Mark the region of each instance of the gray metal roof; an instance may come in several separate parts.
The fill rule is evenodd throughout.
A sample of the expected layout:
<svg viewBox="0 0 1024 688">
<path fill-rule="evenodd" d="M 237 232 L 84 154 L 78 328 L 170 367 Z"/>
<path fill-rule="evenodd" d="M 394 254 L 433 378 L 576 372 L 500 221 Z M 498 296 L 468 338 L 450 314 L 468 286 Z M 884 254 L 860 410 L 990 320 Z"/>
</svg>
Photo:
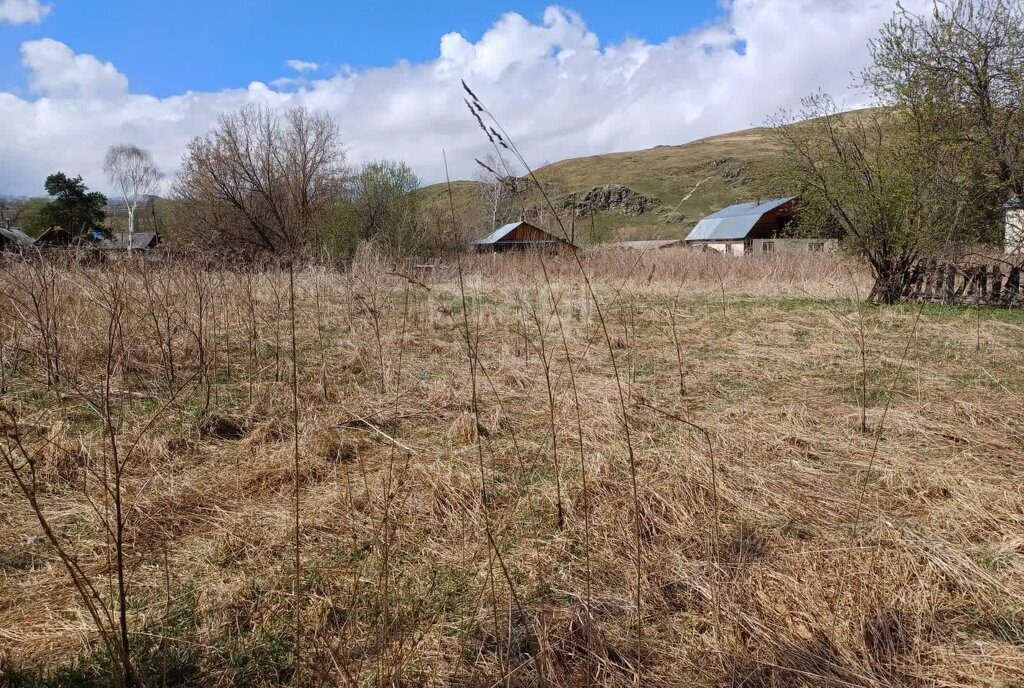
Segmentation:
<svg viewBox="0 0 1024 688">
<path fill-rule="evenodd" d="M 686 241 L 739 240 L 745 238 L 764 214 L 776 209 L 785 204 L 795 200 L 795 197 L 785 197 L 758 202 L 752 202 L 737 204 L 726 208 L 706 217 L 698 223 L 687 237 Z"/>
<path fill-rule="evenodd" d="M 103 250 L 140 250 L 148 248 L 157 237 L 156 232 L 135 232 L 132 235 L 130 244 L 127 234 L 115 234 L 109 239 L 104 239 L 98 242 L 98 247 Z"/>
<path fill-rule="evenodd" d="M 0 235 L 17 245 L 24 247 L 30 246 L 34 243 L 34 239 L 29 236 L 16 227 L 6 228 L 0 226 Z"/>
<path fill-rule="evenodd" d="M 522 222 L 517 222 L 508 224 L 496 230 L 482 239 L 479 240 L 474 244 L 479 246 L 484 245 L 490 245 L 498 242 L 507 235 L 522 225 L 528 223 Z"/>
<path fill-rule="evenodd" d="M 1008 210 L 1019 209 L 1024 208 L 1024 199 L 1019 196 L 1015 196 L 1009 200 L 1003 207 Z"/>
</svg>

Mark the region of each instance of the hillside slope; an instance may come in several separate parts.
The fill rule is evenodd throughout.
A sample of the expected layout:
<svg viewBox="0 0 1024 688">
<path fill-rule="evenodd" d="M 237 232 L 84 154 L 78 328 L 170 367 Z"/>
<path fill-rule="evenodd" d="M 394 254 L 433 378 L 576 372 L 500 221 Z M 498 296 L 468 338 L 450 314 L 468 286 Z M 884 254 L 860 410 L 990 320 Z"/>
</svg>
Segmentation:
<svg viewBox="0 0 1024 688">
<path fill-rule="evenodd" d="M 613 210 L 595 213 L 592 235 L 590 212 L 581 213 L 576 222 L 582 225 L 579 234 L 585 242 L 615 240 L 682 237 L 704 216 L 721 208 L 756 196 L 755 179 L 780 153 L 769 129 L 755 128 L 716 136 L 677 146 L 660 146 L 647 150 L 599 155 L 561 161 L 536 169 L 535 174 L 557 205 L 572 194 L 581 196 L 594 189 L 607 186 L 622 186 L 657 202 L 651 204 L 652 210 L 631 218 Z M 457 211 L 471 213 L 481 185 L 460 180 L 452 185 Z M 512 214 L 542 205 L 542 200 L 535 191 L 517 195 Z M 444 184 L 422 189 L 424 204 L 447 203 Z M 567 209 L 563 217 L 572 215 Z"/>
</svg>

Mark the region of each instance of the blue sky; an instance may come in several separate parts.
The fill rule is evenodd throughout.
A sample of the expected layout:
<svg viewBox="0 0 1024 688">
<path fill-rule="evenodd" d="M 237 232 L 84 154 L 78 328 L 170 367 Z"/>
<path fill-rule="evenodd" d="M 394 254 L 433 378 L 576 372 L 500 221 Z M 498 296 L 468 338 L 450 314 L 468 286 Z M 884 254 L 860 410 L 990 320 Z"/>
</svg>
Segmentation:
<svg viewBox="0 0 1024 688">
<path fill-rule="evenodd" d="M 329 114 L 338 122 L 351 166 L 382 159 L 405 161 L 426 184 L 444 180 L 441 151 L 445 150 L 454 178 L 469 178 L 477 169 L 473 159 L 488 155 L 488 145 L 465 110 L 460 82 L 465 79 L 486 102 L 534 166 L 565 158 L 686 143 L 702 137 L 759 126 L 781 109 L 798 109 L 803 96 L 822 89 L 848 109 L 868 104 L 850 83 L 869 61 L 866 45 L 896 8 L 896 0 L 599 0 L 559 5 L 537 0 L 501 4 L 485 0 L 450 2 L 330 2 L 326 0 L 131 0 L 0 0 L 0 194 L 38 194 L 45 176 L 57 170 L 83 175 L 90 187 L 107 190 L 101 159 L 109 146 L 127 142 L 147 148 L 172 180 L 190 140 L 214 127 L 219 116 L 257 102 L 273 108 L 301 106 Z M 933 0 L 904 0 L 911 10 L 924 11 Z M 316 66 L 299 72 L 285 64 L 296 59 Z"/>
<path fill-rule="evenodd" d="M 352 1 L 312 0 L 180 0 L 174 2 L 126 0 L 52 0 L 45 22 L 10 27 L 0 23 L 0 90 L 27 93 L 26 75 L 20 68 L 19 46 L 23 41 L 49 37 L 110 62 L 129 78 L 132 91 L 166 96 L 191 90 L 208 91 L 245 86 L 255 79 L 268 82 L 289 74 L 284 62 L 295 59 L 321 63 L 325 74 L 344 66 L 355 68 L 388 66 L 404 59 L 418 63 L 436 57 L 439 37 L 456 31 L 475 41 L 505 12 L 515 12 L 537 22 L 551 2 L 537 1 L 501 4 L 486 0 L 446 0 L 440 4 L 413 0 Z M 710 21 L 723 11 L 716 0 L 589 0 L 565 6 L 584 14 L 589 28 L 605 42 L 616 43 L 630 36 L 656 43 Z"/>
</svg>

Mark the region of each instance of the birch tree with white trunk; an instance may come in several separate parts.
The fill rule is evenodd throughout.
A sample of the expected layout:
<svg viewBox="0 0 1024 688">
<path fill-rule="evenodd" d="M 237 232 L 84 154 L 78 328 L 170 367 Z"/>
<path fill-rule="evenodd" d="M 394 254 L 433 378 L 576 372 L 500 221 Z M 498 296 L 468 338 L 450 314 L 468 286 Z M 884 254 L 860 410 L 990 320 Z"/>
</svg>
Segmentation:
<svg viewBox="0 0 1024 688">
<path fill-rule="evenodd" d="M 105 157 L 104 170 L 109 180 L 117 189 L 126 205 L 128 216 L 128 251 L 132 251 L 136 212 L 139 205 L 150 197 L 156 194 L 163 176 L 149 152 L 133 144 L 121 144 L 110 147 Z"/>
</svg>

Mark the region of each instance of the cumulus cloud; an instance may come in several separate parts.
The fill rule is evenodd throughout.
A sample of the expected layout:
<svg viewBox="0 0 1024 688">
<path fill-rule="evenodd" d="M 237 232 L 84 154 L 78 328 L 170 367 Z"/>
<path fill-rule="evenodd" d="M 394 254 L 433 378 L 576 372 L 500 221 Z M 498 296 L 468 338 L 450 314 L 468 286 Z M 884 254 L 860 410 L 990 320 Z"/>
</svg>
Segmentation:
<svg viewBox="0 0 1024 688">
<path fill-rule="evenodd" d="M 110 62 L 103 62 L 90 55 L 77 55 L 68 46 L 53 39 L 43 39 L 24 43 L 21 47 L 22 62 L 29 71 L 30 83 L 33 90 L 44 96 L 79 100 L 98 99 L 113 100 L 125 93 L 128 85 L 128 79 Z"/>
<path fill-rule="evenodd" d="M 43 20 L 51 11 L 51 6 L 42 4 L 37 0 L 0 0 L 0 24 L 7 23 L 16 25 L 28 23 L 37 23 Z"/>
<path fill-rule="evenodd" d="M 129 92 L 126 78 L 112 65 L 51 40 L 24 44 L 21 56 L 37 98 L 29 99 L 0 92 L 0 120 L 19 135 L 0 138 L 0 193 L 37 193 L 44 175 L 56 169 L 85 175 L 87 183 L 102 189 L 101 161 L 105 148 L 115 142 L 130 141 L 151 149 L 165 172 L 175 172 L 188 139 L 205 131 L 220 114 L 256 100 L 274 106 L 301 104 L 331 112 L 340 123 L 352 162 L 387 157 L 405 159 L 426 183 L 443 180 L 442 149 L 446 151 L 455 176 L 470 176 L 474 158 L 487 154 L 487 145 L 463 105 L 460 79 L 465 79 L 502 122 L 531 162 L 537 164 L 573 156 L 683 143 L 700 137 L 758 125 L 780 108 L 797 106 L 801 97 L 821 87 L 850 108 L 866 104 L 863 94 L 851 89 L 852 77 L 868 63 L 866 43 L 895 9 L 895 0 L 730 0 L 718 21 L 658 43 L 635 39 L 604 45 L 578 14 L 552 6 L 536 24 L 513 12 L 500 17 L 478 41 L 453 32 L 441 37 L 438 57 L 423 63 L 400 62 L 389 67 L 344 72 L 328 78 L 278 81 L 276 86 L 255 81 L 246 88 L 159 98 Z M 927 4 L 930 0 L 911 0 L 910 7 Z"/>
<path fill-rule="evenodd" d="M 319 70 L 320 65 L 315 62 L 293 59 L 286 61 L 285 65 L 292 70 L 301 73 Z"/>
</svg>

